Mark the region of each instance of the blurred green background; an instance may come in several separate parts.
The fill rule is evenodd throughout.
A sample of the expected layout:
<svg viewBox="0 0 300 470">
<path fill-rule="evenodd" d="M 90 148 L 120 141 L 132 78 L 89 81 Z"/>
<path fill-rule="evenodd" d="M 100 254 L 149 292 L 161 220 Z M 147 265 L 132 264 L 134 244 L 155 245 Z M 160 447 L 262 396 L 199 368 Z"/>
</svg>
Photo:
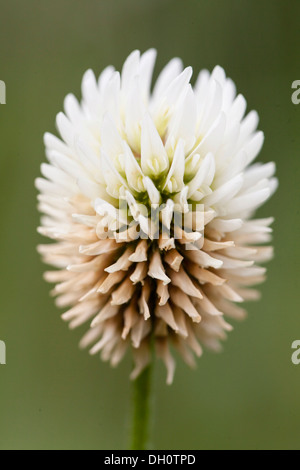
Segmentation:
<svg viewBox="0 0 300 470">
<path fill-rule="evenodd" d="M 42 138 L 45 130 L 54 132 L 55 114 L 61 110 L 64 96 L 70 91 L 80 97 L 80 81 L 85 70 L 92 67 L 97 74 L 110 63 L 119 69 L 127 55 L 136 48 L 143 51 L 153 46 L 158 49 L 157 73 L 172 56 L 180 56 L 186 65 L 192 65 L 196 74 L 199 69 L 222 65 L 246 97 L 249 109 L 257 109 L 261 117 L 260 126 L 267 138 L 259 160 L 276 162 L 280 186 L 275 196 L 260 211 L 261 216 L 275 215 L 274 238 L 276 257 L 268 266 L 268 281 L 261 287 L 262 301 L 249 304 L 249 317 L 245 322 L 236 324 L 220 356 L 205 352 L 196 371 L 191 371 L 179 361 L 173 386 L 166 387 L 164 366 L 157 364 L 155 379 L 156 400 L 153 445 L 157 449 L 259 449 L 300 448 L 300 367 L 291 363 L 291 342 L 300 338 L 299 293 L 299 233 L 300 107 L 291 103 L 291 82 L 300 78 L 299 59 L 300 32 L 299 27 L 300 4 L 299 0 L 89 0 L 84 2 L 77 0 L 0 0 L 0 78 L 7 84 L 7 104 L 0 107 L 0 194 L 0 258 L 1 262 L 0 337 L 7 344 L 7 366 L 0 366 L 0 449 L 117 449 L 126 448 L 130 390 L 128 376 L 131 364 L 129 359 L 115 370 L 77 349 L 77 343 L 83 330 L 70 333 L 48 293 L 50 288 L 42 279 L 43 268 L 35 247 L 42 239 L 35 233 L 39 218 L 36 208 L 36 193 L 33 183 L 44 157 Z"/>
</svg>

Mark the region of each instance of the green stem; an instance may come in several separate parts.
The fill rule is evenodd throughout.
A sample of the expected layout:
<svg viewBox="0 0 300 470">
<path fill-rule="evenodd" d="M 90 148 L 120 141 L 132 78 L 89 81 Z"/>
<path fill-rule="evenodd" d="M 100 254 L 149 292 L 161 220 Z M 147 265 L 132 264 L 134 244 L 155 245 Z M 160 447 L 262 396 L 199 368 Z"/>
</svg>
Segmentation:
<svg viewBox="0 0 300 470">
<path fill-rule="evenodd" d="M 131 450 L 146 450 L 149 438 L 150 407 L 151 403 L 151 388 L 152 368 L 149 364 L 133 383 L 132 388 L 132 417 L 131 440 Z"/>
</svg>

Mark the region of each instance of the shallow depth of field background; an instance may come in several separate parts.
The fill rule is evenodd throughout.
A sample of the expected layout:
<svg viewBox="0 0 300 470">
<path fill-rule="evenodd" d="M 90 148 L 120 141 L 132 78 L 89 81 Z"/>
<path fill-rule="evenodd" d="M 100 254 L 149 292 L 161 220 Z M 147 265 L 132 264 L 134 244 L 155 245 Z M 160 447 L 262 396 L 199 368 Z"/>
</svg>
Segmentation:
<svg viewBox="0 0 300 470">
<path fill-rule="evenodd" d="M 268 266 L 268 281 L 261 286 L 262 300 L 248 305 L 249 315 L 245 322 L 236 324 L 220 356 L 206 351 L 196 371 L 190 371 L 179 359 L 173 387 L 166 387 L 164 366 L 157 364 L 155 378 L 156 399 L 153 447 L 157 449 L 234 449 L 299 448 L 300 420 L 300 367 L 291 363 L 291 342 L 300 338 L 299 285 L 299 229 L 300 107 L 291 103 L 291 83 L 300 77 L 298 46 L 300 42 L 299 24 L 300 2 L 279 0 L 89 0 L 85 2 L 77 0 L 11 0 L 7 2 L 0 0 L 0 78 L 7 84 L 7 104 L 0 107 L 0 258 L 1 262 L 0 337 L 7 345 L 7 366 L 0 366 L 0 449 L 118 449 L 126 447 L 130 389 L 128 377 L 131 363 L 129 358 L 116 370 L 78 350 L 77 344 L 84 329 L 70 333 L 49 295 L 50 286 L 41 279 L 44 268 L 34 247 L 43 240 L 36 232 L 39 218 L 36 208 L 36 193 L 33 183 L 44 157 L 42 137 L 45 131 L 55 132 L 55 116 L 62 108 L 64 96 L 73 91 L 79 98 L 81 77 L 87 68 L 93 68 L 97 76 L 106 65 L 113 64 L 119 69 L 127 55 L 136 47 L 143 51 L 153 46 L 159 50 L 155 75 L 172 56 L 180 56 L 186 65 L 193 65 L 195 76 L 199 69 L 222 65 L 246 97 L 249 109 L 257 109 L 260 115 L 260 126 L 266 138 L 260 161 L 276 161 L 280 186 L 275 196 L 260 211 L 261 216 L 275 216 L 274 232 L 275 258 Z"/>
</svg>

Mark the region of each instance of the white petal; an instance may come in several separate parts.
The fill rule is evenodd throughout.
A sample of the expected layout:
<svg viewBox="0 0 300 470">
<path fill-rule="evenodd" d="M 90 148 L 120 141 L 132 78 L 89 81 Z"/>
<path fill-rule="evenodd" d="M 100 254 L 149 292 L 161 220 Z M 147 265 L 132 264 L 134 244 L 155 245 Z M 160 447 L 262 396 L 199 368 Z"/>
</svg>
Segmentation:
<svg viewBox="0 0 300 470">
<path fill-rule="evenodd" d="M 136 50 L 135 49 L 128 57 L 124 63 L 122 70 L 121 76 L 121 80 L 122 92 L 125 96 L 127 92 L 128 93 L 131 82 L 133 78 L 137 75 L 139 71 L 140 51 Z"/>
<path fill-rule="evenodd" d="M 238 144 L 240 146 L 244 144 L 244 143 L 249 137 L 256 129 L 259 121 L 259 119 L 258 115 L 256 111 L 252 111 L 248 113 L 248 114 L 244 119 L 241 124 L 240 133 Z"/>
<path fill-rule="evenodd" d="M 174 205 L 174 201 L 170 199 L 168 199 L 166 203 L 160 212 L 160 219 L 163 225 L 164 229 L 166 229 L 169 231 L 170 231 L 171 225 L 172 219 L 173 221 Z"/>
<path fill-rule="evenodd" d="M 47 178 L 51 181 L 56 184 L 58 184 L 67 189 L 71 191 L 76 191 L 75 187 L 76 187 L 74 179 L 63 171 L 51 165 L 44 163 L 42 163 L 41 168 L 41 173 Z"/>
<path fill-rule="evenodd" d="M 172 81 L 182 72 L 182 63 L 181 59 L 177 58 L 173 58 L 164 68 L 159 75 L 153 90 L 152 96 L 154 101 L 159 98 L 161 98 L 163 93 L 167 88 Z"/>
<path fill-rule="evenodd" d="M 60 112 L 57 116 L 56 121 L 57 128 L 66 144 L 72 149 L 74 148 L 75 136 L 74 128 L 69 120 L 64 114 L 64 113 Z"/>
<path fill-rule="evenodd" d="M 166 149 L 169 156 L 173 157 L 173 153 L 179 139 L 183 139 L 185 143 L 185 150 L 187 154 L 195 143 L 195 132 L 197 112 L 196 102 L 193 90 L 190 84 L 188 85 L 185 91 L 182 95 L 179 101 L 168 126 Z"/>
<path fill-rule="evenodd" d="M 55 150 L 65 155 L 70 156 L 72 155 L 71 149 L 63 142 L 58 138 L 52 134 L 47 132 L 44 135 L 44 143 L 47 148 L 48 149 Z"/>
<path fill-rule="evenodd" d="M 204 102 L 200 108 L 200 103 L 198 107 L 200 109 L 199 116 L 200 121 L 198 131 L 198 135 L 202 135 L 206 133 L 209 129 L 213 123 L 213 121 L 217 119 L 222 107 L 222 88 L 220 84 L 215 80 L 211 78 L 210 82 L 207 95 Z"/>
<path fill-rule="evenodd" d="M 183 139 L 180 139 L 176 147 L 172 163 L 164 185 L 163 189 L 167 189 L 171 193 L 181 190 L 184 184 L 183 180 L 185 169 L 185 143 Z"/>
<path fill-rule="evenodd" d="M 192 198 L 193 194 L 199 189 L 209 173 L 212 167 L 214 167 L 214 158 L 213 156 L 210 152 L 203 160 L 195 177 L 189 182 L 188 187 L 188 198 Z"/>
<path fill-rule="evenodd" d="M 85 127 L 84 117 L 82 111 L 82 110 L 77 100 L 73 94 L 68 94 L 65 99 L 64 102 L 64 106 L 67 117 L 68 117 L 72 124 L 78 128 L 81 126 Z"/>
<path fill-rule="evenodd" d="M 141 90 L 142 96 L 146 103 L 148 102 L 150 91 L 152 76 L 157 53 L 156 49 L 150 49 L 143 54 L 142 55 L 140 61 L 140 76 L 142 77 Z"/>
<path fill-rule="evenodd" d="M 224 113 L 221 113 L 217 120 L 211 127 L 200 142 L 193 151 L 188 158 L 196 154 L 204 155 L 209 152 L 215 152 L 218 148 L 221 143 L 222 139 L 224 135 L 226 124 L 226 118 Z"/>
<path fill-rule="evenodd" d="M 228 214 L 233 214 L 240 213 L 244 211 L 253 210 L 257 208 L 265 202 L 269 198 L 270 194 L 270 188 L 266 188 L 261 190 L 241 196 L 235 198 L 228 203 L 226 208 Z"/>
<path fill-rule="evenodd" d="M 141 127 L 142 119 L 144 115 L 146 110 L 143 102 L 141 97 L 140 84 L 140 80 L 138 76 L 135 76 L 131 82 L 128 93 L 128 98 L 126 103 L 125 124 L 125 129 L 128 142 L 131 147 L 135 152 L 140 153 L 141 151 Z"/>
<path fill-rule="evenodd" d="M 264 139 L 264 135 L 262 131 L 258 131 L 260 132 L 255 133 L 253 137 L 251 138 L 250 142 L 245 145 L 244 148 L 248 156 L 248 159 L 247 163 L 249 164 L 256 158 L 260 151 L 263 145 Z"/>
<path fill-rule="evenodd" d="M 210 226 L 215 229 L 221 232 L 228 233 L 226 232 L 231 232 L 239 229 L 243 225 L 243 221 L 240 219 L 224 219 L 216 218 L 211 222 Z"/>
<path fill-rule="evenodd" d="M 56 151 L 47 151 L 47 156 L 50 162 L 53 165 L 59 168 L 65 172 L 67 174 L 72 177 L 76 179 L 83 173 L 86 173 L 85 168 L 72 159 Z"/>
<path fill-rule="evenodd" d="M 137 192 L 145 192 L 144 177 L 143 173 L 140 166 L 137 161 L 130 148 L 126 142 L 123 143 L 124 148 L 125 166 L 125 171 L 127 180 L 129 185 Z"/>
<path fill-rule="evenodd" d="M 115 68 L 112 66 L 108 66 L 102 71 L 98 79 L 98 86 L 100 94 L 101 96 L 105 89 L 108 82 L 111 78 L 114 72 L 115 72 Z"/>
<path fill-rule="evenodd" d="M 258 181 L 263 179 L 265 178 L 269 178 L 274 175 L 276 168 L 275 164 L 274 162 L 270 162 L 264 165 L 260 164 L 254 165 L 247 169 L 245 173 L 245 179 L 243 187 L 245 189 L 249 187 L 254 186 Z"/>
<path fill-rule="evenodd" d="M 236 95 L 236 87 L 233 81 L 229 78 L 227 78 L 225 84 L 223 88 L 223 102 L 222 109 L 226 112 L 229 110 L 233 102 Z"/>
<path fill-rule="evenodd" d="M 165 96 L 167 101 L 167 103 L 174 104 L 175 104 L 183 91 L 184 91 L 190 80 L 193 72 L 192 67 L 187 67 L 170 83 L 165 92 Z"/>
<path fill-rule="evenodd" d="M 92 112 L 96 114 L 99 109 L 100 103 L 100 95 L 98 86 L 93 70 L 87 70 L 84 75 L 82 81 L 82 92 L 83 100 L 87 108 Z"/>
<path fill-rule="evenodd" d="M 225 183 L 214 191 L 209 195 L 204 198 L 204 203 L 208 205 L 214 205 L 218 203 L 223 204 L 234 197 L 236 195 L 243 185 L 244 179 L 242 174 L 240 174 Z"/>
<path fill-rule="evenodd" d="M 231 121 L 241 121 L 245 113 L 247 105 L 246 101 L 243 95 L 239 94 L 235 99 L 228 113 L 228 120 Z"/>
<path fill-rule="evenodd" d="M 105 154 L 110 158 L 114 165 L 117 170 L 124 173 L 125 169 L 125 164 L 123 155 L 124 153 L 123 141 L 113 121 L 107 113 L 104 117 L 101 127 L 100 133 L 101 135 L 101 147 Z"/>
<path fill-rule="evenodd" d="M 126 181 L 124 179 L 117 170 L 113 164 L 110 159 L 104 151 L 102 151 L 101 156 L 101 166 L 103 171 L 104 177 L 106 183 L 107 191 L 113 198 L 119 199 L 120 195 L 120 190 L 122 187 L 128 189 Z"/>
<path fill-rule="evenodd" d="M 167 170 L 169 162 L 167 154 L 164 147 L 163 143 L 149 114 L 145 114 L 145 115 L 142 121 L 141 140 L 141 167 L 145 175 L 150 176 L 157 176 Z"/>
<path fill-rule="evenodd" d="M 90 147 L 86 141 L 80 138 L 75 138 L 75 145 L 76 153 L 82 165 L 86 167 L 90 174 L 92 174 L 97 181 L 104 182 L 104 178 L 101 171 L 100 160 L 100 150 L 95 151 L 94 149 Z"/>
<path fill-rule="evenodd" d="M 154 184 L 152 180 L 148 177 L 144 177 L 144 180 L 143 180 L 145 188 L 148 193 L 150 201 L 152 205 L 158 205 L 160 202 L 161 198 L 160 193 Z"/>
<path fill-rule="evenodd" d="M 208 70 L 204 69 L 199 73 L 199 74 L 196 80 L 195 86 L 194 87 L 197 98 L 199 103 L 203 102 L 205 97 L 207 93 L 207 89 L 209 82 L 210 74 Z"/>
<path fill-rule="evenodd" d="M 102 101 L 103 111 L 109 113 L 112 118 L 119 128 L 120 126 L 120 76 L 119 72 L 115 72 L 110 79 L 107 84 L 103 93 Z"/>
</svg>

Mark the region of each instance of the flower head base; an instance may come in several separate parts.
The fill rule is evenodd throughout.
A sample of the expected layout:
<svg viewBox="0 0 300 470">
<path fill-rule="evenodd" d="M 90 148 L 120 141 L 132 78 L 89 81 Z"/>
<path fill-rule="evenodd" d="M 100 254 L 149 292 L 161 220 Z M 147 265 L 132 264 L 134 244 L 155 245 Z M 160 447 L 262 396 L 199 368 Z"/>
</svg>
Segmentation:
<svg viewBox="0 0 300 470">
<path fill-rule="evenodd" d="M 235 86 L 219 66 L 210 74 L 205 70 L 200 73 L 193 88 L 190 84 L 192 71 L 190 67 L 183 70 L 180 59 L 172 59 L 160 74 L 152 92 L 150 88 L 156 53 L 151 49 L 142 55 L 136 50 L 128 57 L 120 74 L 110 67 L 104 70 L 97 81 L 91 70 L 85 73 L 82 84 L 83 101 L 80 105 L 72 94 L 65 98 L 65 112 L 58 115 L 57 124 L 62 140 L 49 134 L 45 135 L 46 154 L 50 164 L 42 164 L 41 169 L 44 179 L 38 178 L 36 184 L 39 191 L 39 209 L 44 214 L 39 232 L 53 239 L 56 243 L 38 246 L 44 261 L 59 270 L 45 272 L 45 279 L 56 284 L 53 293 L 59 307 L 69 308 L 62 316 L 74 328 L 86 322 L 91 322 L 89 330 L 81 341 L 81 347 L 90 347 L 91 354 L 101 353 L 102 359 L 117 365 L 130 346 L 136 364 L 131 376 L 135 378 L 151 360 L 150 345 L 153 337 L 157 354 L 165 363 L 168 371 L 167 382 L 172 383 L 175 364 L 169 348 L 172 343 L 188 364 L 194 366 L 194 357 L 202 354 L 202 345 L 214 350 L 220 350 L 220 342 L 232 328 L 224 317 L 243 318 L 246 312 L 235 303 L 257 298 L 258 292 L 248 287 L 264 281 L 265 268 L 256 265 L 272 257 L 272 247 L 258 245 L 270 241 L 271 219 L 252 219 L 254 211 L 267 200 L 276 188 L 274 163 L 251 165 L 263 145 L 263 133 L 256 131 L 258 116 L 253 110 L 244 118 L 246 102 L 242 95 L 236 96 Z"/>
</svg>

